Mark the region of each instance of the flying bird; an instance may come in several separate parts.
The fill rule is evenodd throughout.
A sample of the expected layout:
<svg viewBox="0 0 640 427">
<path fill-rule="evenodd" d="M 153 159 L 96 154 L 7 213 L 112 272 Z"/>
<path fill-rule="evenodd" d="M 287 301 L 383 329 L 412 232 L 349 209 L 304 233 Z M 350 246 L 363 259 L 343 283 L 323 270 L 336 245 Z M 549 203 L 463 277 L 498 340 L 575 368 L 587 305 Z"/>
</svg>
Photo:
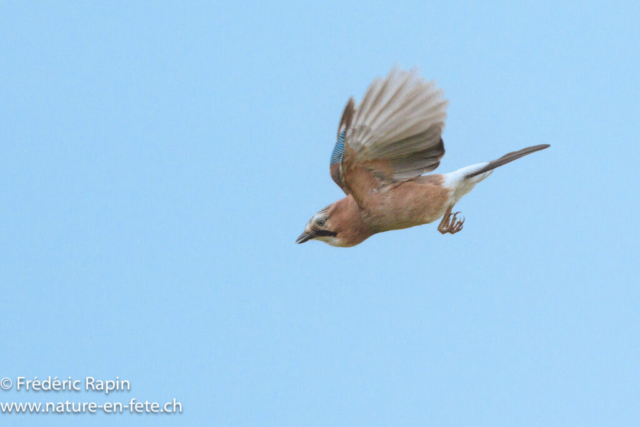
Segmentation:
<svg viewBox="0 0 640 427">
<path fill-rule="evenodd" d="M 357 107 L 352 97 L 347 103 L 338 126 L 337 139 L 330 160 L 330 175 L 346 196 L 314 214 L 295 243 L 303 243 L 313 239 L 339 247 L 353 247 L 377 233 L 428 224 L 442 218 L 437 230 L 443 234 L 455 234 L 462 230 L 465 218 L 458 218 L 459 212 L 452 213 L 454 205 L 478 183 L 488 177 L 494 169 L 534 152 L 548 148 L 548 144 L 532 146 L 505 155 L 495 160 L 466 167 L 450 173 L 423 175 L 436 169 L 445 153 L 444 143 L 441 136 L 444 129 L 448 102 L 434 82 L 424 80 L 417 70 L 407 71 L 394 68 L 386 78 L 374 80 Z"/>
</svg>

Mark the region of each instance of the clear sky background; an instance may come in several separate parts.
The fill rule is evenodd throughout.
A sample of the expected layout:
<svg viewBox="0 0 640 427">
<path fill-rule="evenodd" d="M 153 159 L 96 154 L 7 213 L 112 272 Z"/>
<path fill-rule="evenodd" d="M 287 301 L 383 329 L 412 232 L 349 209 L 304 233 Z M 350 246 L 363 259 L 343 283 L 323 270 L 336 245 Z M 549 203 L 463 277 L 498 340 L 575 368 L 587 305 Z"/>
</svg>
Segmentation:
<svg viewBox="0 0 640 427">
<path fill-rule="evenodd" d="M 0 13 L 0 377 L 127 379 L 133 390 L 110 394 L 0 391 L 0 401 L 181 401 L 182 415 L 0 415 L 2 426 L 101 426 L 627 426 L 640 424 L 640 304 L 638 203 L 640 110 L 640 5 L 637 1 L 513 2 L 406 1 L 380 2 L 42 2 L 4 1 Z M 294 245 L 309 216 L 343 195 L 330 178 L 328 167 L 341 110 L 351 94 L 359 100 L 372 78 L 386 74 L 394 64 L 418 68 L 443 88 L 451 106 L 444 136 L 447 152 L 438 171 L 447 172 L 531 145 L 550 142 L 551 148 L 499 169 L 457 205 L 467 219 L 461 234 L 441 236 L 434 224 L 375 236 L 356 248 L 339 249 L 316 242 Z"/>
</svg>

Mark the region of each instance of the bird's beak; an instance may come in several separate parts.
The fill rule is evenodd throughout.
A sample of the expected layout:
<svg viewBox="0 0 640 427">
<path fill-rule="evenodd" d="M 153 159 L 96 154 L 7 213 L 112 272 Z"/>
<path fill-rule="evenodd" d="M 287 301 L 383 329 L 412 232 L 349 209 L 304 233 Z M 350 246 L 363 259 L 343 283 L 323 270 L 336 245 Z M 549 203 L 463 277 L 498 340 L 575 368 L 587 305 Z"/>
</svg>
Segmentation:
<svg viewBox="0 0 640 427">
<path fill-rule="evenodd" d="M 316 235 L 312 232 L 309 232 L 305 231 L 297 238 L 296 243 L 299 244 L 304 243 L 314 238 L 315 236 Z"/>
</svg>

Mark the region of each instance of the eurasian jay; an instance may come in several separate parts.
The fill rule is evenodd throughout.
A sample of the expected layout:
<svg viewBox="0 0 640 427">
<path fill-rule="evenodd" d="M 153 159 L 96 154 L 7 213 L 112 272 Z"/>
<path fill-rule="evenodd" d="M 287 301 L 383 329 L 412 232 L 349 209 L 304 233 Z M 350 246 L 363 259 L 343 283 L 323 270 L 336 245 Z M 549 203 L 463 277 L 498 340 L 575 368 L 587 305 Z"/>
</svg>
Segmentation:
<svg viewBox="0 0 640 427">
<path fill-rule="evenodd" d="M 450 173 L 423 175 L 436 169 L 445 152 L 441 135 L 444 128 L 448 101 L 443 98 L 443 91 L 432 82 L 425 81 L 416 70 L 409 72 L 395 68 L 383 79 L 377 78 L 368 88 L 360 104 L 356 107 L 354 99 L 350 98 L 343 112 L 337 134 L 337 140 L 330 161 L 330 173 L 333 180 L 347 195 L 313 215 L 296 242 L 301 243 L 314 239 L 339 247 L 349 247 L 357 245 L 376 233 L 412 227 L 433 222 L 442 217 L 437 231 L 454 234 L 463 229 L 464 219 L 457 218 L 458 212 L 452 214 L 453 206 L 478 183 L 488 177 L 495 168 L 534 152 L 548 148 L 547 144 L 532 146 L 505 155 L 495 160 L 466 167 Z"/>
</svg>

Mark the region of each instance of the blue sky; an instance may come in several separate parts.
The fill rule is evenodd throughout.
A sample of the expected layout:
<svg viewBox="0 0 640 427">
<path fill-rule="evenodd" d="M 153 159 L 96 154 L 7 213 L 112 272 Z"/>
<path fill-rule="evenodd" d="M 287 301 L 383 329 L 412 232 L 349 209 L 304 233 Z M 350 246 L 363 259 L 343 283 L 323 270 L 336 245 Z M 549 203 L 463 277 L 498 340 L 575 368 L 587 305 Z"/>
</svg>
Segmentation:
<svg viewBox="0 0 640 427">
<path fill-rule="evenodd" d="M 5 2 L 0 7 L 0 313 L 0 377 L 128 379 L 133 390 L 111 394 L 0 391 L 0 401 L 181 401 L 182 415 L 0 415 L 16 426 L 135 425 L 285 426 L 571 426 L 634 425 L 640 422 L 640 290 L 638 286 L 638 172 L 640 117 L 640 5 L 636 2 L 278 2 Z M 551 148 L 499 169 L 456 206 L 466 216 L 465 230 L 454 236 L 438 234 L 435 224 L 375 236 L 356 248 L 339 250 L 317 242 L 293 244 L 310 215 L 343 195 L 329 177 L 328 164 L 341 111 L 350 95 L 360 98 L 373 77 L 386 74 L 393 65 L 416 67 L 442 87 L 451 103 L 444 137 L 447 153 L 438 171 L 447 172 L 531 145 L 550 142 Z"/>
</svg>

